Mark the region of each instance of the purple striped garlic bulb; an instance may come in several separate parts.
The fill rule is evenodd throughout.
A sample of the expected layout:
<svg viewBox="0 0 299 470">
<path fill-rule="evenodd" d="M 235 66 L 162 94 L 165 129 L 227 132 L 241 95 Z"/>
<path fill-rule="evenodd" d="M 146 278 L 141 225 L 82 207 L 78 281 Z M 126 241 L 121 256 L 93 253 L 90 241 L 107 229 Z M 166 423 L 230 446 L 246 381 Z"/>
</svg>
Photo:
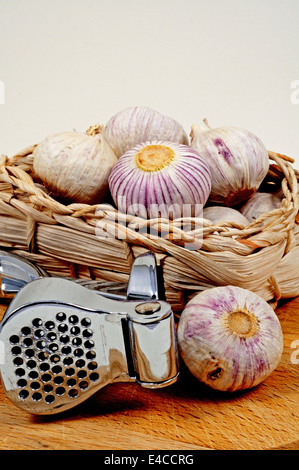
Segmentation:
<svg viewBox="0 0 299 470">
<path fill-rule="evenodd" d="M 187 135 L 181 124 L 175 120 L 156 111 L 148 107 L 140 106 L 126 108 L 110 118 L 105 127 L 105 136 L 118 157 L 122 155 L 128 150 L 143 142 L 153 140 L 160 140 L 177 142 L 187 145 L 190 143 Z"/>
<path fill-rule="evenodd" d="M 138 145 L 128 151 L 118 160 L 109 177 L 109 186 L 112 197 L 116 205 L 121 212 L 140 216 L 146 218 L 155 218 L 160 217 L 168 219 L 174 219 L 186 216 L 194 216 L 200 214 L 203 206 L 207 201 L 211 188 L 211 178 L 209 168 L 196 151 L 188 146 L 173 142 L 161 141 L 150 141 Z"/>
<path fill-rule="evenodd" d="M 209 289 L 202 292 L 189 301 L 180 318 L 178 329 L 178 342 L 180 354 L 191 373 L 202 382 L 214 389 L 232 392 L 253 387 L 260 383 L 270 375 L 280 362 L 283 348 L 283 337 L 280 323 L 274 311 L 265 300 L 249 290 L 234 286 L 222 286 Z"/>
<path fill-rule="evenodd" d="M 223 127 L 212 129 L 204 119 L 204 126 L 192 125 L 190 134 L 191 140 L 191 146 L 196 149 L 209 166 L 211 171 L 212 179 L 212 188 L 209 200 L 229 206 L 233 206 L 246 200 L 257 190 L 268 172 L 269 166 L 269 157 L 266 147 L 260 139 L 249 131 L 240 128 L 232 127 Z"/>
</svg>

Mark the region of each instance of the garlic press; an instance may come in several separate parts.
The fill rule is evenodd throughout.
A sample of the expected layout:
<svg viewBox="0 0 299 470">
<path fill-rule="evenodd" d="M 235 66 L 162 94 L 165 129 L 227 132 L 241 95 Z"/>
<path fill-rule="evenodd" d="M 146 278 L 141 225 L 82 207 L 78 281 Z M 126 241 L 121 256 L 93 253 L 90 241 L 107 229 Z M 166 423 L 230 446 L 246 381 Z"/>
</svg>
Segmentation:
<svg viewBox="0 0 299 470">
<path fill-rule="evenodd" d="M 108 384 L 116 382 L 135 382 L 143 387 L 153 389 L 167 386 L 177 381 L 179 374 L 179 365 L 174 319 L 170 305 L 166 302 L 158 299 L 155 258 L 151 252 L 137 258 L 132 268 L 126 298 L 121 297 L 117 299 L 89 289 L 67 279 L 51 277 L 39 272 L 36 278 L 26 283 L 15 294 L 0 324 L 0 365 L 2 386 L 9 399 L 20 408 L 33 414 L 52 414 L 64 411 L 77 405 Z"/>
</svg>

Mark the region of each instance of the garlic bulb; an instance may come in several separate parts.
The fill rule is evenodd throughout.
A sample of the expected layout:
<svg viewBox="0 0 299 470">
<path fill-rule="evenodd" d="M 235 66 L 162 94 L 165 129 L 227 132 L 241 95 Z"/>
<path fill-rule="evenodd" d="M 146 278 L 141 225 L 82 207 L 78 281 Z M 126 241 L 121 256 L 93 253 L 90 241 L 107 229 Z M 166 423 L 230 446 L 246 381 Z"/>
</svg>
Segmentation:
<svg viewBox="0 0 299 470">
<path fill-rule="evenodd" d="M 268 193 L 256 192 L 240 209 L 240 211 L 250 222 L 259 218 L 262 214 L 267 213 L 271 211 L 280 207 L 282 200 L 279 196 L 274 194 Z"/>
<path fill-rule="evenodd" d="M 221 286 L 206 290 L 197 295 L 188 303 L 181 316 L 178 327 L 178 343 L 181 356 L 191 373 L 200 380 L 212 388 L 219 390 L 232 392 L 238 390 L 254 387 L 270 375 L 280 362 L 283 348 L 283 337 L 280 323 L 275 313 L 266 301 L 251 291 L 234 286 Z"/>
<path fill-rule="evenodd" d="M 99 126 L 93 126 L 86 133 L 78 132 L 64 132 L 51 135 L 47 137 L 37 145 L 33 153 L 34 157 L 33 168 L 36 174 L 50 191 L 57 197 L 65 198 L 72 201 L 89 204 L 102 202 L 106 196 L 108 191 L 108 178 L 113 167 L 117 161 L 115 154 L 107 142 L 103 134 L 103 129 Z"/>
<path fill-rule="evenodd" d="M 147 107 L 130 107 L 122 111 L 110 118 L 105 127 L 105 134 L 111 146 L 119 158 L 122 155 L 128 150 L 145 141 L 156 140 L 172 141 L 188 145 L 189 141 L 186 133 L 181 124 L 173 119 Z"/>
<path fill-rule="evenodd" d="M 228 222 L 239 225 L 246 226 L 250 223 L 245 216 L 241 214 L 238 210 L 229 207 L 219 206 L 210 206 L 204 208 L 203 213 L 203 218 L 210 220 L 213 224 L 217 224 L 221 222 Z"/>
<path fill-rule="evenodd" d="M 177 218 L 185 216 L 190 216 L 200 213 L 209 195 L 211 187 L 211 180 L 209 168 L 194 149 L 178 143 L 163 141 L 150 141 L 138 145 L 126 152 L 118 161 L 114 167 L 109 178 L 109 186 L 112 197 L 118 209 L 124 213 L 128 213 L 146 218 Z"/>
<path fill-rule="evenodd" d="M 215 202 L 219 202 L 227 206 L 233 206 L 248 199 L 256 191 L 267 174 L 269 167 L 269 159 L 267 149 L 259 138 L 250 132 L 246 130 L 234 127 L 224 127 L 212 129 L 208 125 L 204 120 L 204 126 L 193 125 L 191 128 L 191 146 L 196 149 L 201 156 L 209 165 L 212 177 L 212 188 L 209 200 Z"/>
</svg>

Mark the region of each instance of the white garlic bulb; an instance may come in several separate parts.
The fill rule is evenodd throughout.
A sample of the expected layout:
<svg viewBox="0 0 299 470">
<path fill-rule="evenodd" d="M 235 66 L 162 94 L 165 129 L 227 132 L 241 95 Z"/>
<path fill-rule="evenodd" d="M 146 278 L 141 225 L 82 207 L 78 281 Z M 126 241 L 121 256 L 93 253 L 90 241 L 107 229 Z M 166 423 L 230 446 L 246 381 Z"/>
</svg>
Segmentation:
<svg viewBox="0 0 299 470">
<path fill-rule="evenodd" d="M 262 215 L 280 207 L 282 200 L 279 196 L 274 194 L 268 193 L 256 192 L 240 209 L 240 211 L 250 222 L 257 219 Z"/>
<path fill-rule="evenodd" d="M 103 202 L 108 192 L 108 178 L 113 167 L 117 161 L 115 154 L 107 142 L 103 134 L 103 130 L 101 126 L 93 126 L 86 133 L 73 131 L 69 132 L 56 133 L 47 137 L 38 144 L 33 153 L 34 158 L 33 167 L 36 174 L 55 197 L 62 198 L 75 202 L 90 204 Z"/>
<path fill-rule="evenodd" d="M 217 224 L 223 222 L 228 222 L 246 227 L 249 223 L 248 219 L 237 210 L 230 207 L 220 206 L 209 206 L 204 208 L 203 213 L 203 218 L 210 220 L 213 224 Z"/>
<path fill-rule="evenodd" d="M 246 130 L 234 127 L 224 127 L 212 129 L 204 120 L 204 126 L 199 126 L 194 124 L 191 128 L 191 146 L 196 149 L 201 156 L 209 165 L 212 177 L 212 188 L 209 201 L 221 203 L 227 206 L 233 206 L 248 199 L 256 191 L 267 174 L 269 167 L 269 157 L 266 147 L 258 137 Z"/>
<path fill-rule="evenodd" d="M 172 141 L 188 145 L 189 141 L 186 133 L 181 124 L 175 120 L 156 111 L 148 107 L 140 106 L 126 108 L 110 118 L 105 127 L 105 134 L 109 143 L 119 158 L 122 155 L 128 150 L 145 141 L 157 140 Z"/>
<path fill-rule="evenodd" d="M 171 219 L 198 215 L 202 210 L 202 206 L 206 203 L 211 187 L 211 180 L 209 168 L 194 149 L 178 143 L 161 141 L 151 141 L 135 146 L 120 157 L 113 169 L 109 178 L 109 186 L 112 197 L 116 205 L 121 212 L 131 214 L 150 219 L 159 217 Z"/>
<path fill-rule="evenodd" d="M 206 290 L 195 296 L 187 305 L 180 318 L 178 328 L 178 341 L 181 357 L 192 374 L 210 387 L 218 390 L 231 392 L 254 387 L 268 377 L 280 362 L 283 348 L 283 338 L 281 326 L 278 317 L 268 303 L 256 294 L 248 290 L 234 286 L 221 286 Z"/>
</svg>

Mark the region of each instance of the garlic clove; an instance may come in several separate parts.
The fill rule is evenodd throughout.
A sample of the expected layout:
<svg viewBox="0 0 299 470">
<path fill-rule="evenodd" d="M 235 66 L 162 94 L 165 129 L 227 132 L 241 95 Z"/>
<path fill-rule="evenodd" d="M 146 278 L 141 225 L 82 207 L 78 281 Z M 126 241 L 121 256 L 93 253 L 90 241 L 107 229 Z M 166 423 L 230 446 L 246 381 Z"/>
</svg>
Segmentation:
<svg viewBox="0 0 299 470">
<path fill-rule="evenodd" d="M 274 194 L 268 193 L 256 192 L 240 209 L 240 211 L 250 222 L 259 218 L 262 214 L 267 213 L 275 209 L 280 208 L 282 200 L 280 196 Z"/>
<path fill-rule="evenodd" d="M 146 218 L 155 218 L 160 217 L 168 219 L 174 219 L 185 216 L 194 216 L 197 212 L 200 213 L 209 195 L 211 187 L 211 180 L 209 168 L 194 149 L 181 144 L 165 141 L 149 141 L 136 146 L 122 155 L 113 169 L 109 178 L 109 186 L 112 197 L 116 205 L 121 212 L 140 216 Z"/>
<path fill-rule="evenodd" d="M 205 290 L 189 301 L 180 318 L 178 328 L 178 341 L 180 354 L 191 373 L 202 382 L 214 389 L 232 392 L 253 387 L 260 383 L 270 375 L 280 362 L 283 348 L 283 338 L 281 326 L 277 316 L 268 303 L 256 294 L 248 290 L 234 286 L 221 286 Z"/>
<path fill-rule="evenodd" d="M 52 193 L 54 197 L 63 198 L 71 201 L 89 204 L 102 202 L 108 194 L 108 178 L 113 167 L 117 161 L 116 156 L 104 137 L 102 126 L 93 126 L 86 133 L 73 131 L 53 134 L 42 140 L 36 147 L 33 152 L 33 169 L 37 176 Z"/>
<path fill-rule="evenodd" d="M 188 145 L 189 141 L 188 137 L 182 125 L 175 120 L 156 111 L 148 107 L 143 106 L 126 108 L 110 118 L 105 127 L 105 134 L 108 141 L 118 157 L 122 155 L 128 150 L 145 141 L 157 140 L 172 141 Z"/>
<path fill-rule="evenodd" d="M 247 218 L 237 210 L 229 207 L 221 206 L 210 206 L 203 209 L 203 218 L 210 220 L 214 224 L 218 224 L 222 222 L 228 222 L 234 225 L 245 227 L 250 223 Z"/>
<path fill-rule="evenodd" d="M 209 166 L 212 177 L 212 188 L 209 200 L 213 202 L 221 203 L 227 206 L 233 206 L 249 199 L 252 194 L 254 194 L 267 174 L 269 167 L 269 159 L 267 150 L 262 141 L 256 136 L 247 130 L 229 126 L 212 129 L 204 120 L 204 126 L 199 126 L 195 124 L 191 126 L 191 146 L 196 149 Z"/>
</svg>

